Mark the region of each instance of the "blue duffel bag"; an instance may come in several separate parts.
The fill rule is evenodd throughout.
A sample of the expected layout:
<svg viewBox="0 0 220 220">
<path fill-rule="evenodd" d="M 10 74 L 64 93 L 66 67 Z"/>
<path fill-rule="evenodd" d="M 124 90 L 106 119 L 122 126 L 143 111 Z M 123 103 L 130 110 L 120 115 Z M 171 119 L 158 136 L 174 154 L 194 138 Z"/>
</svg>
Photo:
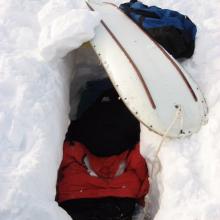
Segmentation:
<svg viewBox="0 0 220 220">
<path fill-rule="evenodd" d="M 167 9 L 162 9 L 158 7 L 154 6 L 147 6 L 142 3 L 135 0 L 133 0 L 128 3 L 121 4 L 120 9 L 124 12 L 133 20 L 148 34 L 156 41 L 164 47 L 173 57 L 178 58 L 188 58 L 192 56 L 194 51 L 195 45 L 195 38 L 197 30 L 196 25 L 186 16 L 179 13 L 179 12 Z"/>
</svg>

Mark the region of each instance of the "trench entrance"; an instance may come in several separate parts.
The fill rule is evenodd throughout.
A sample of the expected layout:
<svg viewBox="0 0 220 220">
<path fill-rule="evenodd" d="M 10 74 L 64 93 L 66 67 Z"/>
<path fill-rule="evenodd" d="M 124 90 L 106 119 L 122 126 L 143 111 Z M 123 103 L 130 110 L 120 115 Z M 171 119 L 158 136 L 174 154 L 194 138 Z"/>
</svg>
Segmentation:
<svg viewBox="0 0 220 220">
<path fill-rule="evenodd" d="M 73 74 L 70 89 L 70 106 L 71 108 L 69 116 L 71 121 L 78 120 L 79 117 L 80 101 L 85 89 L 88 85 L 89 82 L 94 81 L 108 81 L 108 87 L 110 82 L 112 87 L 113 87 L 104 68 L 100 62 L 96 54 L 90 45 L 87 43 L 74 51 L 74 61 Z M 153 213 L 147 211 L 147 214 L 144 206 L 144 208 L 137 205 L 133 214 L 132 220 L 152 220 L 157 211 L 157 207 L 153 207 L 153 212 Z M 152 209 L 149 205 L 148 208 Z M 83 103 L 86 105 L 88 103 Z"/>
<path fill-rule="evenodd" d="M 83 92 L 86 86 L 87 82 L 91 81 L 95 81 L 104 79 L 108 80 L 108 77 L 106 72 L 104 68 L 100 62 L 97 56 L 92 48 L 89 43 L 86 43 L 75 51 L 74 62 L 73 79 L 71 83 L 70 90 L 70 104 L 71 108 L 70 115 L 70 119 L 73 120 L 77 119 L 77 109 Z"/>
</svg>

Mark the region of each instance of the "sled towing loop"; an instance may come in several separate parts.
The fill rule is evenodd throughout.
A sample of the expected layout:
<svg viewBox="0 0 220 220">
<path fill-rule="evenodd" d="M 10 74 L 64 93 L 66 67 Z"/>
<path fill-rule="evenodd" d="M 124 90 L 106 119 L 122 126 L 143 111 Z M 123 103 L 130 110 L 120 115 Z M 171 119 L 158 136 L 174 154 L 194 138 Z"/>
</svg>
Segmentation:
<svg viewBox="0 0 220 220">
<path fill-rule="evenodd" d="M 149 173 L 150 190 L 151 190 L 151 186 L 154 178 L 159 174 L 162 168 L 159 157 L 159 154 L 164 142 L 166 139 L 169 132 L 176 123 L 179 118 L 180 122 L 180 132 L 179 136 L 180 138 L 183 133 L 183 111 L 181 105 L 175 105 L 176 110 L 173 119 L 170 124 L 167 128 L 157 148 L 156 147 L 156 152 L 154 158 L 154 159 L 151 165 L 151 169 Z M 150 199 L 149 195 L 146 195 L 145 202 L 146 203 L 144 209 L 144 215 L 148 220 L 149 214 L 147 211 L 148 207 L 149 202 L 150 204 Z M 149 164 L 149 161 L 148 162 Z"/>
<path fill-rule="evenodd" d="M 179 137 L 180 137 L 184 134 L 183 129 L 183 113 L 181 105 L 175 105 L 176 111 L 174 116 L 173 119 L 170 124 L 167 128 L 163 135 L 161 140 L 157 148 L 155 155 L 155 159 L 152 164 L 152 166 L 150 178 L 151 178 L 154 176 L 152 175 L 156 175 L 160 172 L 161 168 L 160 162 L 159 164 L 159 168 L 156 172 L 155 174 L 154 173 L 154 163 L 158 161 L 159 162 L 159 158 L 158 156 L 164 142 L 167 137 L 167 136 L 169 132 L 173 127 L 176 123 L 179 118 L 180 122 L 180 132 Z"/>
</svg>

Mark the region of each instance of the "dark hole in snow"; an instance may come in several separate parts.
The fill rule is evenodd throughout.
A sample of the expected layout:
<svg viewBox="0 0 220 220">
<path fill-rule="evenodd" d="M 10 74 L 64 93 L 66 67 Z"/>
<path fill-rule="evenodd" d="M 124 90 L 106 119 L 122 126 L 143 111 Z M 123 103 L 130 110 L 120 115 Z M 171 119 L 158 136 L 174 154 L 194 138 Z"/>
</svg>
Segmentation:
<svg viewBox="0 0 220 220">
<path fill-rule="evenodd" d="M 104 79 L 108 77 L 103 66 L 101 64 L 100 66 L 100 61 L 98 57 L 101 54 L 96 55 L 92 48 L 91 48 L 84 46 L 74 51 L 74 58 L 73 56 L 74 64 L 70 89 L 70 105 L 71 109 L 70 114 L 69 116 L 71 120 L 75 120 L 77 117 L 77 111 L 81 96 L 87 82 L 90 81 Z M 141 220 L 142 219 L 149 220 L 153 219 L 151 216 L 147 215 L 143 219 L 143 210 L 137 210 L 133 219 Z M 157 208 L 156 206 L 154 211 L 153 209 L 153 213 L 157 212 Z M 120 87 L 116 83 L 115 88 L 116 88 Z M 153 201 L 156 205 L 159 201 Z M 125 97 L 123 101 L 124 101 L 128 100 Z M 135 218 L 139 215 L 137 214 L 141 215 L 137 218 Z M 139 112 L 135 112 L 136 115 Z M 159 197 L 159 191 L 158 193 L 158 199 Z M 105 97 L 103 100 L 106 101 Z M 142 215 L 142 218 L 139 217 Z"/>
</svg>

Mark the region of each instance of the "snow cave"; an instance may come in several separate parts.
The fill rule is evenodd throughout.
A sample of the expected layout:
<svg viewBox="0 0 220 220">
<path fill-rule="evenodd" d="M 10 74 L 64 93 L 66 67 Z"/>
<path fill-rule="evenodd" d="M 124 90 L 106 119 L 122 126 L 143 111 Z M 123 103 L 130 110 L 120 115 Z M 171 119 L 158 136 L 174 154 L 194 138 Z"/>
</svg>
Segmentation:
<svg viewBox="0 0 220 220">
<path fill-rule="evenodd" d="M 149 189 L 147 164 L 141 155 L 141 159 L 142 167 L 128 166 L 138 160 L 138 156 L 131 156 L 136 144 L 140 143 L 140 123 L 127 108 L 119 97 L 114 88 L 98 57 L 89 43 L 85 43 L 79 48 L 72 52 L 71 56 L 74 63 L 72 72 L 70 90 L 70 111 L 69 115 L 71 122 L 66 137 L 64 147 L 63 160 L 59 169 L 57 193 L 58 202 L 61 201 L 60 206 L 66 210 L 73 219 L 87 219 L 88 216 L 81 217 L 84 208 L 87 207 L 87 214 L 91 212 L 90 209 L 98 209 L 105 213 L 106 218 L 111 215 L 103 204 L 107 204 L 115 215 L 133 215 L 132 219 L 142 220 L 146 214 L 144 207 L 145 197 Z M 77 149 L 78 145 L 78 141 L 88 148 L 88 157 L 83 155 L 83 166 L 86 165 L 86 172 L 88 172 L 87 180 L 90 184 L 98 184 L 94 188 L 90 187 L 86 181 L 81 181 L 85 176 L 72 174 L 75 168 L 73 164 L 70 173 L 66 172 L 68 164 L 68 162 L 64 161 L 68 154 L 70 155 L 67 161 L 74 157 L 79 153 L 70 154 L 66 152 L 71 148 Z M 107 176 L 100 171 L 92 170 L 92 159 L 95 155 L 102 163 L 108 163 L 103 169 L 108 169 L 115 164 L 115 161 L 122 161 L 117 168 L 116 174 L 112 171 L 107 171 L 112 173 L 107 175 L 116 175 L 115 178 L 119 176 L 122 180 L 119 184 L 115 184 L 112 180 L 113 187 L 105 186 L 109 193 L 99 189 L 105 185 L 96 182 L 90 183 L 95 176 L 104 181 Z M 131 169 L 146 170 L 139 185 L 135 185 L 135 188 L 144 188 L 138 192 L 134 193 L 142 195 L 141 199 L 133 194 L 133 198 L 127 198 L 130 194 L 124 194 L 119 190 L 114 193 L 114 188 L 128 187 L 128 191 L 130 190 L 133 180 L 128 180 L 137 176 L 129 176 L 127 170 Z M 71 178 L 71 188 L 76 183 L 75 190 L 79 188 L 81 193 L 86 190 L 88 195 L 84 196 L 67 192 L 68 183 L 61 180 L 66 174 L 66 179 Z M 116 214 L 113 206 L 117 202 L 117 209 L 121 209 L 121 213 Z M 94 105 L 101 94 L 105 94 L 101 99 L 100 103 Z M 124 173 L 128 175 L 126 187 L 123 178 Z M 96 188 L 98 194 L 90 193 L 91 188 L 94 192 Z M 126 152 L 126 158 L 121 159 Z M 74 165 L 76 167 L 81 160 Z M 94 155 L 89 158 L 90 153 Z M 131 219 L 127 217 L 121 219 Z M 120 138 L 124 135 L 126 138 Z M 71 196 L 65 196 L 69 193 Z M 87 166 L 87 162 L 91 163 Z M 118 171 L 122 173 L 118 175 Z M 103 203 L 101 207 L 99 203 Z M 73 201 L 72 197 L 76 198 Z M 111 162 L 108 161 L 113 158 Z M 71 175 L 74 177 L 67 177 Z"/>
<path fill-rule="evenodd" d="M 129 182 L 136 181 L 127 179 L 127 186 L 122 181 L 122 187 L 128 188 L 128 192 L 132 187 L 140 189 L 140 193 L 137 189 L 136 196 L 131 197 L 131 194 L 127 193 L 126 196 L 119 191 L 114 197 L 112 191 L 110 194 L 105 192 L 104 189 L 110 190 L 111 189 L 116 191 L 117 187 L 117 184 L 115 185 L 112 177 L 115 177 L 116 180 L 123 176 L 127 171 L 128 173 L 130 168 L 129 165 L 133 163 L 130 160 L 130 155 L 135 151 L 136 147 L 132 148 L 127 148 L 128 152 L 126 153 L 127 155 L 122 161 L 126 164 L 124 170 L 120 171 L 122 163 L 118 164 L 120 175 L 118 176 L 111 176 L 110 172 L 109 170 L 108 176 L 106 169 L 109 169 L 111 165 L 114 167 L 114 163 L 110 163 L 109 167 L 101 167 L 104 163 L 109 164 L 103 159 L 107 157 L 106 156 L 110 157 L 118 155 L 119 153 L 116 154 L 114 149 L 113 151 L 110 147 L 106 147 L 114 142 L 118 147 L 120 146 L 119 142 L 123 142 L 118 140 L 118 142 L 114 140 L 113 136 L 117 136 L 116 140 L 121 138 L 118 137 L 121 137 L 129 130 L 129 132 L 125 134 L 127 141 L 131 139 L 132 145 L 137 144 L 137 140 L 135 138 L 136 143 L 132 142 L 133 132 L 134 134 L 136 129 L 128 129 L 130 127 L 135 128 L 136 124 L 134 123 L 129 124 L 131 121 L 128 116 L 127 120 L 128 124 L 126 124 L 126 120 L 123 121 L 122 113 L 120 118 L 117 119 L 122 121 L 121 124 L 127 125 L 127 131 L 125 128 L 123 134 L 119 132 L 114 133 L 113 130 L 107 130 L 107 132 L 103 132 L 103 128 L 106 129 L 112 126 L 114 121 L 113 117 L 111 122 L 107 121 L 108 122 L 100 122 L 101 117 L 102 113 L 100 110 L 101 106 L 99 110 L 100 118 L 98 118 L 97 115 L 97 111 L 94 115 L 97 106 L 105 105 L 105 102 L 112 102 L 113 96 L 109 95 L 105 95 L 98 101 L 95 100 L 91 101 L 92 96 L 96 96 L 95 92 L 100 93 L 109 89 L 114 86 L 117 91 L 117 87 L 123 86 L 121 85 L 112 85 L 111 81 L 108 78 L 108 76 L 104 69 L 100 60 L 98 56 L 101 56 L 101 54 L 96 54 L 91 47 L 90 43 L 84 43 L 81 47 L 75 50 L 69 54 L 70 64 L 72 59 L 72 72 L 70 76 L 71 80 L 69 96 L 70 108 L 69 118 L 71 121 L 71 123 L 67 133 L 64 145 L 63 154 L 63 159 L 59 170 L 57 186 L 57 197 L 59 205 L 65 209 L 74 220 L 74 218 L 79 219 L 88 219 L 89 216 L 99 216 L 100 213 L 94 213 L 96 209 L 96 206 L 91 206 L 87 204 L 97 204 L 97 210 L 105 210 L 104 207 L 105 201 L 109 208 L 112 207 L 112 212 L 114 212 L 113 210 L 114 205 L 108 201 L 103 200 L 110 197 L 113 197 L 119 199 L 115 203 L 120 211 L 117 214 L 117 216 L 127 216 L 121 219 L 135 219 L 139 220 L 148 219 L 148 220 L 153 219 L 155 215 L 159 208 L 159 202 L 160 194 L 162 191 L 162 184 L 155 178 L 159 177 L 157 175 L 153 176 L 151 174 L 151 180 L 147 170 L 151 168 L 152 165 L 154 169 L 155 163 L 154 158 L 147 159 L 146 157 L 150 157 L 149 152 L 145 153 L 145 158 L 143 158 L 140 151 L 138 146 L 138 150 L 140 154 L 143 161 L 141 162 L 138 160 L 138 156 L 136 154 L 136 158 L 132 157 L 134 161 L 137 160 L 140 164 L 143 162 L 147 168 L 146 169 L 142 166 L 138 167 L 131 167 L 132 171 L 136 170 L 134 171 L 137 173 L 141 173 L 140 169 L 145 173 L 142 177 L 137 175 L 138 182 L 140 179 L 140 184 L 133 186 L 129 185 Z M 177 35 L 177 36 L 170 39 L 162 42 L 166 49 L 172 49 L 168 41 L 178 41 L 174 47 L 177 51 L 183 45 L 184 39 L 183 39 Z M 188 46 L 191 48 L 183 48 L 183 49 L 176 57 L 180 56 L 181 57 L 188 57 L 192 56 L 194 49 L 194 35 L 191 40 L 193 45 Z M 91 189 L 94 191 L 90 192 L 90 187 L 93 183 L 94 185 L 96 180 L 105 182 L 105 178 L 109 178 L 108 181 L 112 181 L 111 184 L 113 184 L 112 188 L 108 185 L 107 187 L 103 184 L 98 185 Z M 139 130 L 138 131 L 139 135 L 138 144 L 140 143 L 140 127 L 139 122 L 131 112 L 129 112 L 134 119 L 138 125 Z M 129 98 L 125 97 L 122 100 L 117 94 L 117 102 L 121 102 L 128 111 L 127 107 L 124 104 L 125 100 Z M 135 206 L 131 206 L 131 201 L 125 201 L 126 197 L 130 199 L 135 199 Z M 189 26 L 192 27 L 192 33 L 196 34 L 196 28 L 193 23 L 190 23 Z M 81 171 L 82 173 L 87 172 L 86 177 L 78 173 L 81 167 L 84 167 L 84 170 Z M 84 210 L 86 206 L 87 208 L 88 215 L 81 211 L 81 214 L 78 210 Z M 103 156 L 101 165 L 97 165 L 98 163 L 97 161 L 102 159 L 97 159 L 97 158 Z M 158 158 L 157 164 L 158 174 L 160 169 L 160 162 Z M 84 154 L 80 160 L 79 158 L 79 152 L 82 152 L 83 150 Z M 97 219 L 102 219 L 106 218 L 113 213 L 108 213 L 106 217 L 99 217 Z M 111 110 L 112 115 L 114 115 L 117 110 L 113 108 Z M 129 207 L 130 207 L 133 213 L 126 213 L 124 210 L 128 211 Z M 98 137 L 97 132 L 92 130 L 100 129 L 98 134 L 104 137 Z M 69 166 L 72 166 L 72 170 L 68 173 L 67 171 Z M 105 150 L 101 150 L 100 146 L 103 146 L 106 145 Z M 102 206 L 101 207 L 97 199 L 101 199 Z M 114 124 L 114 130 L 117 130 L 118 128 L 116 124 Z M 86 96 L 84 93 L 87 89 L 87 99 L 84 97 Z M 138 202 L 143 205 L 145 202 L 145 206 L 140 205 L 136 206 Z M 118 66 L 118 74 L 120 74 L 120 66 Z M 110 155 L 107 155 L 107 151 L 112 151 Z M 105 172 L 101 173 L 102 168 L 105 168 Z M 126 90 L 126 96 L 128 96 L 128 90 Z M 99 166 L 99 168 L 95 169 L 95 165 Z M 65 188 L 69 187 L 71 190 L 69 191 Z M 95 181 L 93 174 L 97 177 Z M 136 96 L 133 96 L 133 103 Z M 94 117 L 97 117 L 97 121 L 94 120 Z M 83 180 L 90 177 L 90 180 Z M 132 78 L 133 74 L 132 74 L 128 78 Z M 96 139 L 101 139 L 98 141 L 93 141 Z M 97 156 L 95 163 L 94 157 Z M 110 116 L 111 114 L 107 115 L 106 113 L 106 117 Z M 91 122 L 93 122 L 93 127 L 91 126 Z M 110 31 L 109 34 L 114 36 Z M 106 41 L 107 44 L 112 42 Z M 189 53 L 185 51 L 190 50 L 190 53 Z M 119 106 L 115 105 L 116 108 L 119 108 Z M 149 181 L 150 183 L 150 192 L 149 189 Z M 141 194 L 141 190 L 142 191 L 146 192 Z M 174 32 L 170 35 L 174 36 Z M 103 51 L 107 49 L 102 45 L 104 47 Z M 156 58 L 160 58 L 159 54 Z M 133 80 L 131 84 L 134 84 L 134 80 Z M 95 108 L 93 105 L 97 103 Z M 101 121 L 105 121 L 103 117 Z M 101 140 L 106 140 L 103 142 L 99 141 Z M 73 169 L 77 174 L 72 174 L 74 173 Z M 139 112 L 136 110 L 136 115 Z M 104 35 L 97 35 L 102 37 Z M 98 93 L 97 99 L 100 95 Z M 127 114 L 123 111 L 124 115 Z M 106 108 L 102 108 L 107 111 Z M 93 134 L 87 134 L 91 132 Z M 110 139 L 110 133 L 112 133 Z M 81 144 L 85 144 L 82 147 Z M 123 151 L 121 151 L 120 154 L 121 155 Z M 115 175 L 118 173 L 118 169 L 117 171 Z M 71 175 L 74 177 L 71 179 Z M 77 184 L 75 182 L 77 178 Z M 98 191 L 95 192 L 95 188 Z M 90 89 L 93 87 L 94 90 Z M 183 16 L 181 15 L 181 20 Z M 114 63 L 115 65 L 119 63 Z M 152 67 L 151 72 L 153 72 Z M 102 89 L 101 87 L 106 87 Z M 109 109 L 111 107 L 108 105 Z M 88 114 L 88 109 L 90 110 Z M 122 126 L 118 124 L 119 127 Z M 94 154 L 92 157 L 92 152 Z M 120 46 L 120 43 L 117 44 Z M 69 161 L 72 159 L 72 162 Z M 105 212 L 107 213 L 107 211 L 102 211 Z M 147 24 L 150 22 L 146 22 Z M 186 52 L 186 56 L 184 53 Z M 156 68 L 153 70 L 157 70 Z M 133 174 L 133 178 L 135 179 Z M 145 188 L 144 190 L 141 188 Z M 122 144 L 126 145 L 125 143 Z M 75 167 L 80 166 L 77 168 Z M 178 45 L 181 44 L 181 46 Z M 62 46 L 61 49 L 62 52 Z M 153 162 L 153 164 L 150 163 Z M 67 176 L 70 175 L 70 177 Z M 94 182 L 91 181 L 94 180 Z"/>
</svg>

